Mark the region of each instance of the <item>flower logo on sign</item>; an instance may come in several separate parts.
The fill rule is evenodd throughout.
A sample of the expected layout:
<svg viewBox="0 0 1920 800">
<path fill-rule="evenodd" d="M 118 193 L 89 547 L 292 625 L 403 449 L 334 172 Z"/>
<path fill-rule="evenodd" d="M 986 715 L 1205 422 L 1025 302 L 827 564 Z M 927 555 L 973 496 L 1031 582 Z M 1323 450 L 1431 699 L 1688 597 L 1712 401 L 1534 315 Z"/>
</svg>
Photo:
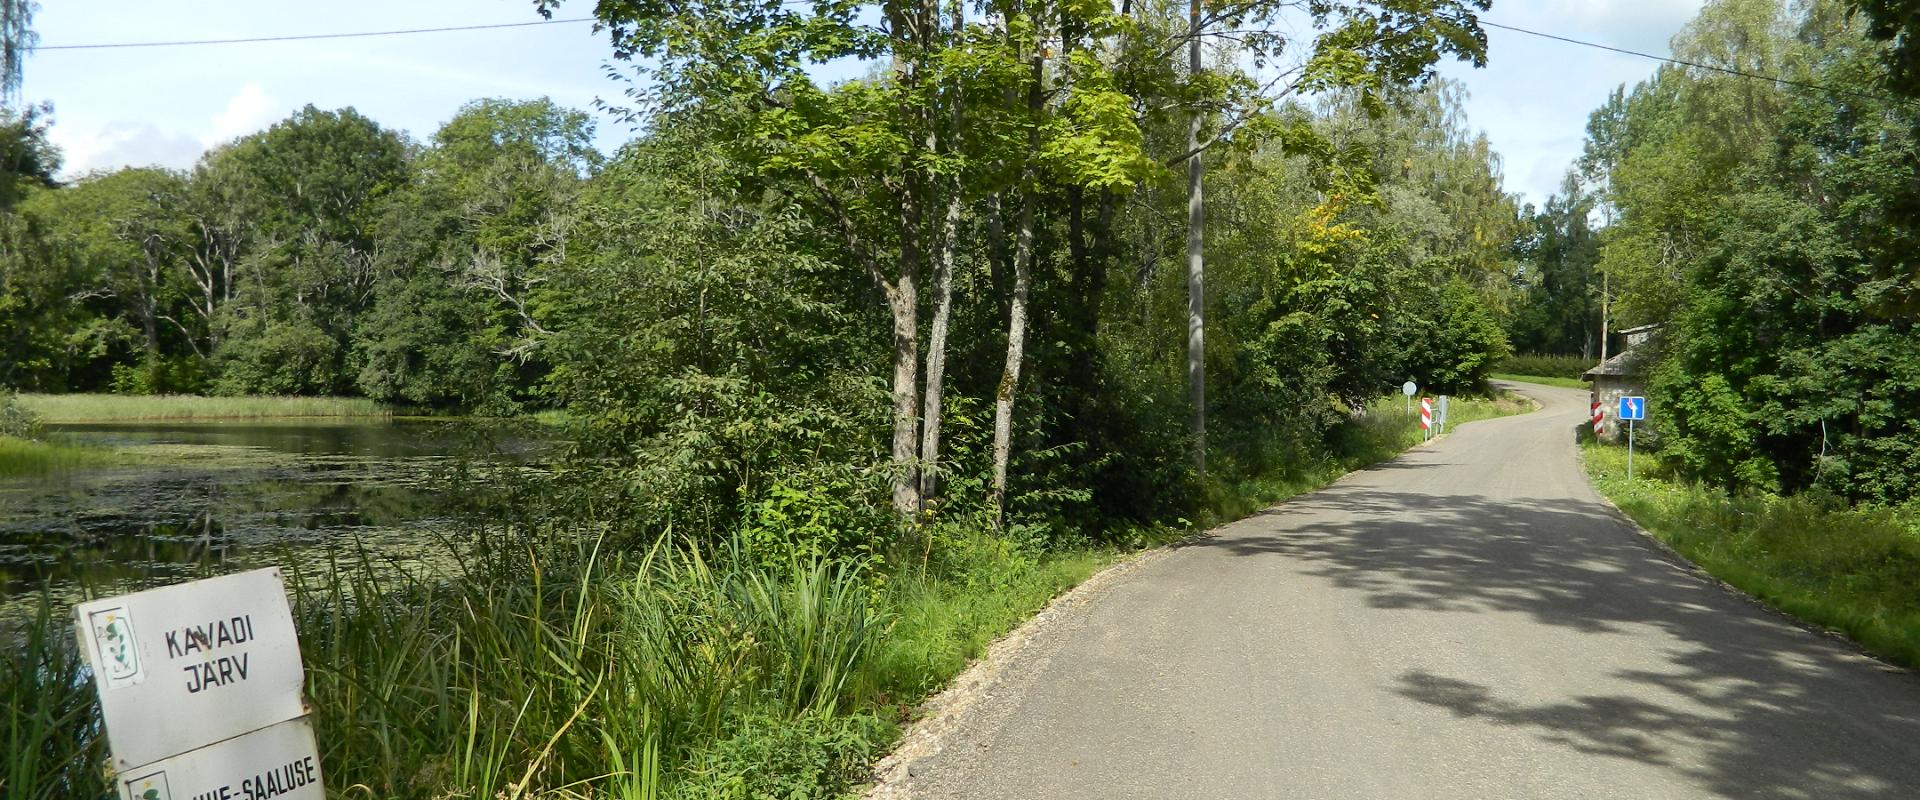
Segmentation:
<svg viewBox="0 0 1920 800">
<path fill-rule="evenodd" d="M 137 682 L 142 674 L 137 645 L 131 619 L 124 607 L 115 607 L 94 612 L 90 616 L 90 623 L 98 651 L 105 662 L 95 666 L 102 669 L 111 687 Z"/>
<path fill-rule="evenodd" d="M 129 795 L 139 800 L 172 800 L 164 771 L 157 772 L 128 782 Z"/>
</svg>

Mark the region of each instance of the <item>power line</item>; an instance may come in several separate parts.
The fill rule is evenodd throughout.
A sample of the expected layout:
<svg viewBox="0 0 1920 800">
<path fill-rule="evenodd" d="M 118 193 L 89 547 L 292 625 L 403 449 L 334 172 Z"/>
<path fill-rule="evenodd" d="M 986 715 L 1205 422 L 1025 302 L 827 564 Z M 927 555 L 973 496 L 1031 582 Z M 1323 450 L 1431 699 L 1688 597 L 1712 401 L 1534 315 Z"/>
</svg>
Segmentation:
<svg viewBox="0 0 1920 800">
<path fill-rule="evenodd" d="M 524 22 L 327 34 L 309 34 L 221 39 L 36 46 L 35 51 L 88 50 L 169 47 L 359 38 L 502 29 L 594 22 L 595 18 L 584 17 Z M 1830 87 L 1818 84 L 1694 62 L 1512 26 L 1482 19 L 1478 22 L 1484 26 L 1595 49 L 1788 86 L 1899 104 L 1914 104 L 1918 101 Z"/>
<path fill-rule="evenodd" d="M 1914 104 L 1919 101 L 1831 87 L 1813 83 L 1749 72 L 1732 68 L 1704 64 L 1663 56 L 1506 25 L 1481 19 L 1481 25 L 1575 45 L 1598 49 L 1688 67 L 1752 79 L 1768 81 L 1776 84 L 1897 104 Z"/>
<path fill-rule="evenodd" d="M 168 47 L 336 39 L 373 37 L 500 29 L 593 22 L 595 18 L 585 17 L 524 22 L 414 29 L 326 34 L 308 34 L 243 38 L 196 40 L 37 46 L 34 51 L 82 50 Z"/>
</svg>

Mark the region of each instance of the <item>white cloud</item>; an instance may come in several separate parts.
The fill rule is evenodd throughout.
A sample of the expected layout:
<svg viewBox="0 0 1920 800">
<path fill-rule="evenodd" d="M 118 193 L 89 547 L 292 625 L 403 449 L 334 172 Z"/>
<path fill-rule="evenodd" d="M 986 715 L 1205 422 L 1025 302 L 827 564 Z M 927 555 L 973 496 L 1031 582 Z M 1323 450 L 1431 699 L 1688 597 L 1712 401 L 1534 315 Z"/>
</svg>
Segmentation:
<svg viewBox="0 0 1920 800">
<path fill-rule="evenodd" d="M 261 129 L 275 118 L 274 101 L 258 83 L 246 83 L 238 94 L 230 99 L 225 109 L 212 118 L 212 130 L 200 140 L 203 148 L 210 148 Z"/>
<path fill-rule="evenodd" d="M 203 145 L 192 136 L 162 130 L 153 124 L 120 121 L 94 127 L 56 126 L 49 131 L 49 138 L 63 153 L 62 179 L 72 179 L 97 171 L 108 171 L 124 167 L 159 166 L 178 169 L 191 165 L 203 150 Z"/>
</svg>

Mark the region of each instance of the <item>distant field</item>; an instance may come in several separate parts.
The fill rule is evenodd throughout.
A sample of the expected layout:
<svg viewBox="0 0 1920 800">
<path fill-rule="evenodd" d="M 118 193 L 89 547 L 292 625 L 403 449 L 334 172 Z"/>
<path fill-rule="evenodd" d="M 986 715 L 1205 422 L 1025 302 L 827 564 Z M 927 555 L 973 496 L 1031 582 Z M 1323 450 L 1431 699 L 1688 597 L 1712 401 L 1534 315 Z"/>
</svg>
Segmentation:
<svg viewBox="0 0 1920 800">
<path fill-rule="evenodd" d="M 1569 388 L 1588 388 L 1588 382 L 1573 378 L 1496 372 L 1490 376 L 1495 379 Z"/>
<path fill-rule="evenodd" d="M 298 397 L 209 397 L 189 395 L 140 396 L 95 394 L 20 394 L 19 403 L 49 423 L 198 421 L 285 418 L 385 418 L 393 416 L 390 408 L 364 398 Z"/>
<path fill-rule="evenodd" d="M 1501 373 L 1571 379 L 1577 379 L 1587 371 L 1597 365 L 1599 359 L 1572 355 L 1554 355 L 1523 353 L 1511 355 L 1498 366 L 1495 371 Z"/>
</svg>

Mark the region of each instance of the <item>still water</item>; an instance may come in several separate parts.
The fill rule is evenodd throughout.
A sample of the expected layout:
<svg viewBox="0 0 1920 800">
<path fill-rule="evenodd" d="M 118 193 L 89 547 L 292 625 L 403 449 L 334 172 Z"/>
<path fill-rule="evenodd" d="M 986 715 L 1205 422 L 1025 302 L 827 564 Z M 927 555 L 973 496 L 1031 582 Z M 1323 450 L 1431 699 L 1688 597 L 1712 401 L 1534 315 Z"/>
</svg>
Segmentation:
<svg viewBox="0 0 1920 800">
<path fill-rule="evenodd" d="M 49 426 L 48 439 L 110 449 L 119 454 L 111 465 L 52 476 L 0 479 L 0 603 L 47 587 L 64 596 L 83 583 L 116 590 L 167 583 L 297 559 L 323 561 L 327 552 L 348 548 L 390 558 L 430 546 L 444 529 L 446 507 L 435 490 L 456 463 L 526 463 L 546 448 L 528 431 L 452 421 L 384 421 L 85 424 Z"/>
</svg>

